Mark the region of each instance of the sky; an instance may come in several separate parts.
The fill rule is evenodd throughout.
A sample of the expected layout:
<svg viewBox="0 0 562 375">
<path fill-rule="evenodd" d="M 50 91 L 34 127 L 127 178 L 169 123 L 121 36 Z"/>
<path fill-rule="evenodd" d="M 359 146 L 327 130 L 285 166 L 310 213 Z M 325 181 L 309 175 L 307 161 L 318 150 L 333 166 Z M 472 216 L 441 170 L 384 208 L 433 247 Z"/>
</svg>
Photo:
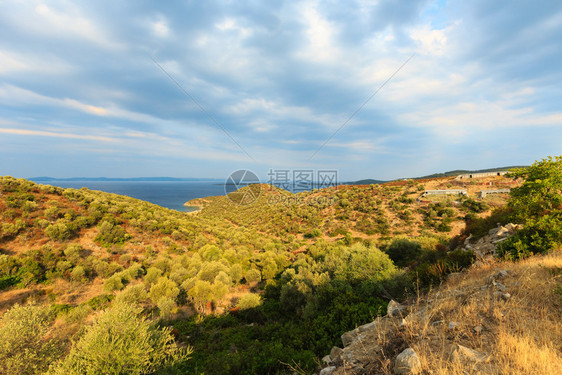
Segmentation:
<svg viewBox="0 0 562 375">
<path fill-rule="evenodd" d="M 457 169 L 477 169 L 511 165 L 527 165 L 546 156 L 559 154 L 562 141 L 562 1 L 424 1 L 420 0 L 328 1 L 20 1 L 2 0 L 0 4 L 0 174 L 21 177 L 120 177 L 153 176 L 225 178 L 233 171 L 246 168 L 265 178 L 269 170 L 337 170 L 340 181 L 366 178 L 387 179 L 418 176 Z"/>
</svg>

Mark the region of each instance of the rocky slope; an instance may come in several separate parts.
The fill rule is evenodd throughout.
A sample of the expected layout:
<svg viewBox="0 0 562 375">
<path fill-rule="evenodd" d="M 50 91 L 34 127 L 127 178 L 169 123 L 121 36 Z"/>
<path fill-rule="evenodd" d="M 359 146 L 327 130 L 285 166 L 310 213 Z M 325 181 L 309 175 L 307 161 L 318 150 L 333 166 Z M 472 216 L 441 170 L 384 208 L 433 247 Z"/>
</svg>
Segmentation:
<svg viewBox="0 0 562 375">
<path fill-rule="evenodd" d="M 562 374 L 562 327 L 560 323 L 562 316 L 562 252 L 558 251 L 546 256 L 537 256 L 518 263 L 505 262 L 496 264 L 491 257 L 463 273 L 450 275 L 449 279 L 438 288 L 427 295 L 401 305 L 394 302 L 388 305 L 388 314 L 342 335 L 342 348 L 335 347 L 323 359 L 324 368 L 320 371 L 320 375 L 386 374 Z M 489 234 L 471 246 L 478 251 L 488 247 L 493 242 L 506 236 L 513 227 L 491 230 Z"/>
</svg>

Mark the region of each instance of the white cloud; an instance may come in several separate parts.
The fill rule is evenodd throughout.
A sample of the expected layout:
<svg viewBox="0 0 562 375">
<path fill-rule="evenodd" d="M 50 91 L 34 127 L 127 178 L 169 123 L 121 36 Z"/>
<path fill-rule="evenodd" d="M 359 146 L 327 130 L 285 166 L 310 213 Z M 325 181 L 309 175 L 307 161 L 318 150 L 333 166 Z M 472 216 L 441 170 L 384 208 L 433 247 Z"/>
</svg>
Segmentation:
<svg viewBox="0 0 562 375">
<path fill-rule="evenodd" d="M 246 98 L 235 104 L 225 108 L 225 112 L 235 115 L 247 115 L 255 113 L 260 116 L 271 117 L 275 119 L 285 119 L 283 120 L 293 119 L 312 124 L 318 124 L 326 127 L 330 129 L 334 129 L 341 124 L 345 120 L 342 115 L 336 116 L 328 114 L 318 113 L 308 107 L 302 106 L 294 106 L 281 104 L 274 101 L 261 98 L 257 99 L 251 98 Z"/>
<path fill-rule="evenodd" d="M 153 34 L 159 37 L 164 38 L 168 37 L 170 34 L 170 30 L 166 18 L 162 16 L 159 16 L 159 20 L 151 22 L 150 26 Z"/>
<path fill-rule="evenodd" d="M 82 15 L 79 9 L 70 3 L 64 3 L 64 11 L 59 11 L 43 3 L 38 3 L 32 12 L 25 10 L 25 17 L 18 17 L 18 20 L 25 20 L 26 27 L 43 35 L 46 34 L 56 35 L 57 37 L 70 38 L 78 37 L 106 48 L 116 48 L 118 45 L 100 25 L 94 23 L 92 19 Z"/>
<path fill-rule="evenodd" d="M 317 9 L 317 6 L 309 5 L 303 11 L 303 22 L 306 27 L 306 36 L 308 43 L 302 49 L 297 52 L 297 56 L 311 62 L 317 62 L 334 64 L 342 60 L 340 50 L 335 44 L 334 40 L 337 30 L 335 25 L 324 18 Z"/>
<path fill-rule="evenodd" d="M 22 72 L 37 72 L 47 74 L 71 73 L 74 69 L 69 65 L 52 56 L 39 56 L 27 53 L 19 53 L 5 50 L 3 51 L 0 50 L 0 74 Z"/>
<path fill-rule="evenodd" d="M 410 37 L 419 44 L 418 53 L 426 55 L 440 56 L 447 52 L 448 42 L 447 34 L 450 27 L 440 30 L 431 28 L 427 24 L 421 28 L 414 29 L 410 33 Z"/>
<path fill-rule="evenodd" d="M 35 136 L 48 137 L 61 138 L 76 139 L 97 141 L 106 142 L 119 142 L 119 139 L 109 137 L 92 135 L 73 134 L 69 133 L 64 133 L 53 131 L 48 131 L 27 129 L 5 128 L 0 128 L 0 133 L 7 134 L 19 135 L 28 136 Z"/>
</svg>

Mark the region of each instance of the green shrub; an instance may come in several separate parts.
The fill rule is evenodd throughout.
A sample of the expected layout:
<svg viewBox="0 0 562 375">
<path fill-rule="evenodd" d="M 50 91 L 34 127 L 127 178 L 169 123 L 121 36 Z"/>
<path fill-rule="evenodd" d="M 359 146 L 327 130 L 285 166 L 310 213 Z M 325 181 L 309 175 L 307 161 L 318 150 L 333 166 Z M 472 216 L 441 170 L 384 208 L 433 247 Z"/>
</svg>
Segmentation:
<svg viewBox="0 0 562 375">
<path fill-rule="evenodd" d="M 562 243 L 562 156 L 557 156 L 538 161 L 528 168 L 516 170 L 511 177 L 525 179 L 522 185 L 511 190 L 508 205 L 513 211 L 513 217 L 516 221 L 524 224 L 524 229 L 518 232 L 513 236 L 498 245 L 498 255 L 514 259 L 527 257 L 532 254 L 545 253 L 554 248 L 559 247 Z"/>
<path fill-rule="evenodd" d="M 66 375 L 123 374 L 148 374 L 170 367 L 187 360 L 192 349 L 180 349 L 175 342 L 169 328 L 158 328 L 156 324 L 148 321 L 140 315 L 140 310 L 129 304 L 117 303 L 99 316 L 92 326 L 86 328 L 85 332 L 71 349 L 69 354 L 57 365 L 52 373 L 54 375 Z"/>
<path fill-rule="evenodd" d="M 171 298 L 165 297 L 159 299 L 157 305 L 159 312 L 160 317 L 167 319 L 171 317 L 174 312 L 176 312 L 177 308 L 176 302 Z"/>
<path fill-rule="evenodd" d="M 81 266 L 76 266 L 71 272 L 71 278 L 73 281 L 82 282 L 87 280 L 85 268 Z"/>
<path fill-rule="evenodd" d="M 120 275 L 116 274 L 109 278 L 104 281 L 103 288 L 104 292 L 109 293 L 123 289 L 124 286 L 122 277 Z"/>
<path fill-rule="evenodd" d="M 253 283 L 261 281 L 261 273 L 258 269 L 252 268 L 246 272 L 245 277 L 246 282 L 251 283 Z"/>
<path fill-rule="evenodd" d="M 87 303 L 91 308 L 95 310 L 99 310 L 107 307 L 114 297 L 114 295 L 108 294 L 103 294 L 94 297 L 87 302 Z"/>
<path fill-rule="evenodd" d="M 261 296 L 257 294 L 251 293 L 247 293 L 242 296 L 238 302 L 238 307 L 242 310 L 253 308 L 257 307 L 257 306 L 261 305 L 262 301 Z"/>
<path fill-rule="evenodd" d="M 130 285 L 126 287 L 126 288 L 116 295 L 115 301 L 116 303 L 123 302 L 127 304 L 137 304 L 142 301 L 146 300 L 148 298 L 148 294 L 143 284 L 138 284 L 136 285 Z"/>
<path fill-rule="evenodd" d="M 56 241 L 62 241 L 67 240 L 71 238 L 73 234 L 66 224 L 62 223 L 56 223 L 50 225 L 45 228 L 45 232 L 47 236 Z"/>
<path fill-rule="evenodd" d="M 144 282 L 147 288 L 149 288 L 155 283 L 156 283 L 162 274 L 161 270 L 155 267 L 149 267 L 146 274 L 144 278 Z"/>
<path fill-rule="evenodd" d="M 32 201 L 27 201 L 23 204 L 22 209 L 25 212 L 31 212 L 36 210 L 38 206 L 38 205 L 36 202 Z"/>
<path fill-rule="evenodd" d="M 78 264 L 81 259 L 81 254 L 80 254 L 82 250 L 81 246 L 78 244 L 70 244 L 64 251 L 64 253 L 67 259 L 68 260 L 74 264 Z"/>
<path fill-rule="evenodd" d="M 122 226 L 118 225 L 104 219 L 98 226 L 99 233 L 94 240 L 106 245 L 122 243 L 131 238 L 131 237 L 125 230 Z"/>
<path fill-rule="evenodd" d="M 35 374 L 44 373 L 52 362 L 60 356 L 61 351 L 57 343 L 50 335 L 50 324 L 51 318 L 48 310 L 38 306 L 28 305 L 23 306 L 16 304 L 1 317 L 0 322 L 0 373 L 7 374 Z"/>
<path fill-rule="evenodd" d="M 173 300 L 177 297 L 179 293 L 179 289 L 176 283 L 168 278 L 164 276 L 165 277 L 160 277 L 157 281 L 150 289 L 149 295 L 154 304 L 158 304 L 161 298 L 168 298 Z"/>
<path fill-rule="evenodd" d="M 422 248 L 418 242 L 406 239 L 395 239 L 383 250 L 388 254 L 390 258 L 396 265 L 400 267 L 404 267 L 414 261 L 420 256 Z"/>
</svg>

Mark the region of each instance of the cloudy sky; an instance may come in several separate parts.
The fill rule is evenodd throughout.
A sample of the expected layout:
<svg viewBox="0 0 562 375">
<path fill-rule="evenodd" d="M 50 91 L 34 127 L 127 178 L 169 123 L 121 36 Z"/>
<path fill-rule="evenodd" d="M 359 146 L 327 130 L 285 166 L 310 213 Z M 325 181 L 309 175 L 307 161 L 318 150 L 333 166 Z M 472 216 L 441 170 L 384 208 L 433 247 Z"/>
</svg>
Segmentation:
<svg viewBox="0 0 562 375">
<path fill-rule="evenodd" d="M 122 1 L 2 1 L 0 8 L 0 175 L 65 177 L 80 176 L 131 177 L 135 176 L 224 177 L 235 169 L 248 168 L 264 177 L 269 169 L 338 169 L 341 179 L 377 178 L 386 179 L 420 175 L 460 168 L 474 169 L 530 163 L 546 156 L 562 153 L 562 2 L 556 1 L 339 1 L 178 1 L 174 2 Z"/>
</svg>

